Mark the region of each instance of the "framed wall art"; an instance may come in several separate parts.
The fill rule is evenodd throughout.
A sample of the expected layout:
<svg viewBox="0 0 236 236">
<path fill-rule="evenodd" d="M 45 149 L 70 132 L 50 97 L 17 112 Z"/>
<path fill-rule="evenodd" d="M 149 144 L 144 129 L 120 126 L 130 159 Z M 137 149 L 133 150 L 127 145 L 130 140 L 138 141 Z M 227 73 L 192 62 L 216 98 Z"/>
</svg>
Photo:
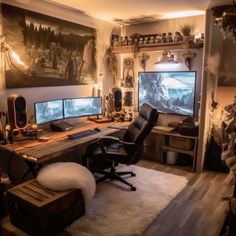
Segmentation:
<svg viewBox="0 0 236 236">
<path fill-rule="evenodd" d="M 96 29 L 59 19 L 31 11 L 5 4 L 2 4 L 3 28 L 3 34 L 7 43 L 12 51 L 18 55 L 21 61 L 19 66 L 12 62 L 10 56 L 10 66 L 5 70 L 6 84 L 6 88 L 34 87 L 49 86 L 58 86 L 75 85 L 90 84 L 94 82 L 96 71 L 95 53 L 96 33 Z"/>
</svg>

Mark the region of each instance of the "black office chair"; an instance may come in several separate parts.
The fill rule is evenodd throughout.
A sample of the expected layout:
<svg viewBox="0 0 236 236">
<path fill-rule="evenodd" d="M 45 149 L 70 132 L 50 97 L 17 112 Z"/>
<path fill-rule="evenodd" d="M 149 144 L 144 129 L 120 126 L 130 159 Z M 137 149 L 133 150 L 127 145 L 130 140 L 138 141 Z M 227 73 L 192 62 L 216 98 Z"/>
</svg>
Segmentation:
<svg viewBox="0 0 236 236">
<path fill-rule="evenodd" d="M 152 129 L 155 125 L 157 121 L 159 114 L 155 108 L 148 104 L 145 103 L 141 106 L 138 117 L 129 125 L 127 129 L 124 133 L 122 140 L 116 137 L 110 136 L 106 136 L 102 137 L 96 142 L 89 145 L 87 149 L 85 157 L 88 168 L 93 172 L 98 173 L 104 175 L 96 181 L 98 183 L 109 179 L 112 180 L 117 180 L 131 187 L 132 192 L 136 190 L 134 186 L 122 178 L 123 175 L 128 175 L 135 176 L 135 173 L 129 171 L 127 172 L 118 172 L 115 168 L 119 163 L 128 165 L 137 163 L 139 160 L 139 155 L 142 149 L 144 141 Z"/>
</svg>

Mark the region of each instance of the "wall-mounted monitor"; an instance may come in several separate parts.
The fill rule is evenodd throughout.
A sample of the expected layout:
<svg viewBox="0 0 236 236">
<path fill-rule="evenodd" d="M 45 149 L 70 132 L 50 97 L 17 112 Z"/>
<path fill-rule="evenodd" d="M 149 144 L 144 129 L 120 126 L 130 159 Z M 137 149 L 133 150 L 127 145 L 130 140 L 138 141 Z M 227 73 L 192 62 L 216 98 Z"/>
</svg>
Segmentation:
<svg viewBox="0 0 236 236">
<path fill-rule="evenodd" d="M 64 109 L 64 118 L 82 117 L 86 116 L 101 115 L 102 113 L 102 97 L 87 97 L 83 98 L 71 98 L 63 99 Z"/>
<path fill-rule="evenodd" d="M 35 121 L 37 125 L 44 124 L 49 122 L 58 120 L 63 119 L 63 103 L 62 99 L 57 99 L 59 100 L 54 100 L 39 102 L 34 103 L 34 107 Z"/>
<path fill-rule="evenodd" d="M 163 113 L 190 116 L 194 116 L 195 97 L 196 71 L 180 71 L 162 72 L 156 71 L 154 72 L 140 72 L 139 76 L 138 103 L 139 107 L 145 102 L 149 103 L 155 107 L 156 107 L 159 112 Z"/>
</svg>

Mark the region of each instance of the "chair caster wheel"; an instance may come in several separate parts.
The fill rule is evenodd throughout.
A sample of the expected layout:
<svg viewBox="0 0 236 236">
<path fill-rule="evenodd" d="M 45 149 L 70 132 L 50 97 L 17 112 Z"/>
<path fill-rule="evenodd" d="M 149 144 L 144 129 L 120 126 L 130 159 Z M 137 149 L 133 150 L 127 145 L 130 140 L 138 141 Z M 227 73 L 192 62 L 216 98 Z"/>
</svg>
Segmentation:
<svg viewBox="0 0 236 236">
<path fill-rule="evenodd" d="M 131 173 L 131 176 L 134 177 L 137 175 L 135 173 Z"/>
<path fill-rule="evenodd" d="M 136 191 L 136 187 L 132 186 L 131 189 L 131 191 Z"/>
</svg>

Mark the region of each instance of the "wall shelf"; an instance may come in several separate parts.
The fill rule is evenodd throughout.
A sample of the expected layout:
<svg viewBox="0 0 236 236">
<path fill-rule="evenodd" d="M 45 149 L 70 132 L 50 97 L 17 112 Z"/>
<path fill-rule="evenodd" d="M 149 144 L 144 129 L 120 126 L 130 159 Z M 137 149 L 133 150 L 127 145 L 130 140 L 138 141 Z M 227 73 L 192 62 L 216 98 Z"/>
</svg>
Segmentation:
<svg viewBox="0 0 236 236">
<path fill-rule="evenodd" d="M 182 42 L 174 42 L 172 43 L 166 43 L 152 44 L 138 45 L 137 44 L 136 49 L 134 45 L 126 46 L 118 46 L 112 47 L 112 52 L 117 54 L 121 54 L 139 52 L 145 52 L 158 51 L 169 50 L 173 51 L 174 50 L 193 49 L 201 48 L 203 47 L 203 43 L 202 42 L 198 43 L 192 43 L 194 44 L 190 47 L 188 47 L 186 43 Z"/>
</svg>

